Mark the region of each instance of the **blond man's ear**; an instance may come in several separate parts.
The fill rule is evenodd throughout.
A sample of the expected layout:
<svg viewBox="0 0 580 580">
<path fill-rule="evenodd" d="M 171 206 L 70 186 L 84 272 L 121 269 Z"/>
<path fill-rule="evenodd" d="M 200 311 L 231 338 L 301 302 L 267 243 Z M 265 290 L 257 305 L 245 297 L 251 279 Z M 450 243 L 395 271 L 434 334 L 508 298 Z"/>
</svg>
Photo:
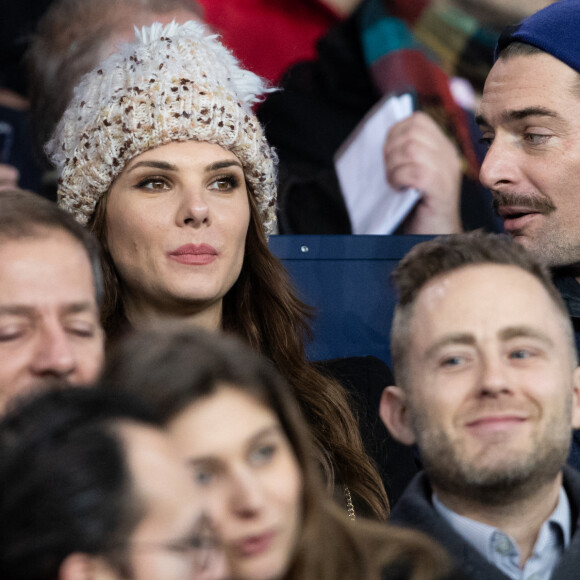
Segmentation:
<svg viewBox="0 0 580 580">
<path fill-rule="evenodd" d="M 411 425 L 406 394 L 400 387 L 394 386 L 388 386 L 383 391 L 380 403 L 379 414 L 386 427 L 393 437 L 405 445 L 411 445 L 415 443 L 415 437 Z"/>
<path fill-rule="evenodd" d="M 574 369 L 573 376 L 573 387 L 572 410 L 572 426 L 574 430 L 580 428 L 580 366 Z"/>
</svg>

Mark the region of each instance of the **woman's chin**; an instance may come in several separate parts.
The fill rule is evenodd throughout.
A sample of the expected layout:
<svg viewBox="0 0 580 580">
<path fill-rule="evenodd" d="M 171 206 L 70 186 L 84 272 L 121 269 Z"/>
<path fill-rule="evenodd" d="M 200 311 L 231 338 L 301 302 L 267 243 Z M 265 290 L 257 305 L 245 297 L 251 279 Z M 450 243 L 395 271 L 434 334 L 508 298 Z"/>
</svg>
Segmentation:
<svg viewBox="0 0 580 580">
<path fill-rule="evenodd" d="M 239 578 L 245 580 L 274 580 L 282 578 L 287 571 L 288 565 L 285 558 L 276 549 L 276 553 L 265 554 L 249 559 L 244 562 L 238 562 L 238 566 L 233 566 L 238 570 L 233 570 L 235 578 Z"/>
</svg>

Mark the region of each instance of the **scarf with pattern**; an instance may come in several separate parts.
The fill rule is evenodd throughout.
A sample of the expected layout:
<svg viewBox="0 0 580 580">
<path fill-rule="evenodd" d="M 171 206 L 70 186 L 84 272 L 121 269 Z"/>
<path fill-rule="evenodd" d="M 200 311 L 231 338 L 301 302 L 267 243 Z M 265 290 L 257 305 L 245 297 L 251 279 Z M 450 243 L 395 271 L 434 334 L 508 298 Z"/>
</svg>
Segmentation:
<svg viewBox="0 0 580 580">
<path fill-rule="evenodd" d="M 363 53 L 374 83 L 382 94 L 399 94 L 411 90 L 417 97 L 418 108 L 432 116 L 459 148 L 463 157 L 465 174 L 472 178 L 478 178 L 479 164 L 469 127 L 467 113 L 454 99 L 449 88 L 450 76 L 460 76 L 468 79 L 475 90 L 481 92 L 485 78 L 493 63 L 493 51 L 498 36 L 498 32 L 480 26 L 476 20 L 460 10 L 447 6 L 441 7 L 428 0 L 364 0 L 359 11 L 359 23 Z"/>
</svg>

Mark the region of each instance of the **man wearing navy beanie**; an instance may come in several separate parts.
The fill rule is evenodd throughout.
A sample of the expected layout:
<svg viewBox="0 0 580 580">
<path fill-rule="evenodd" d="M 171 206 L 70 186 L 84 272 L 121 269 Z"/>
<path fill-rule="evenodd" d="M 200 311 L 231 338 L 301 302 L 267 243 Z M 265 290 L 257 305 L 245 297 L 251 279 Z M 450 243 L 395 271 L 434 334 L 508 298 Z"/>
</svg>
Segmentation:
<svg viewBox="0 0 580 580">
<path fill-rule="evenodd" d="M 503 219 L 506 232 L 552 269 L 554 281 L 566 303 L 573 323 L 577 348 L 580 352 L 580 0 L 559 0 L 503 32 L 496 48 L 496 61 L 487 78 L 477 119 L 482 133 L 482 138 L 489 148 L 481 169 L 480 179 L 492 192 L 496 211 Z M 575 431 L 568 463 L 580 470 L 580 431 Z"/>
<path fill-rule="evenodd" d="M 483 140 L 489 147 L 480 175 L 481 182 L 493 191 L 495 209 L 504 221 L 506 231 L 552 268 L 580 266 L 580 0 L 560 0 L 534 14 L 515 27 L 508 28 L 500 37 L 496 50 L 496 61 L 486 81 L 478 118 Z"/>
</svg>

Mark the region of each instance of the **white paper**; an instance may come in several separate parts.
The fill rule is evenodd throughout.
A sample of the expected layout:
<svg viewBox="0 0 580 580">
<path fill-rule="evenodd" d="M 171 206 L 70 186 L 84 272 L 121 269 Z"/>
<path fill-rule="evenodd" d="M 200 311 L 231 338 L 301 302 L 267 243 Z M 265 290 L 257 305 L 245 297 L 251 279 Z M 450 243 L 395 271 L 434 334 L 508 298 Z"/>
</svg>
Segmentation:
<svg viewBox="0 0 580 580">
<path fill-rule="evenodd" d="M 417 190 L 412 188 L 401 190 L 394 189 L 388 184 L 383 156 L 383 146 L 389 129 L 397 122 L 411 115 L 413 111 L 413 101 L 411 95 L 406 94 L 399 96 L 385 97 L 368 113 L 335 155 L 335 167 L 343 195 L 350 217 L 353 234 L 391 234 L 412 210 L 422 194 Z"/>
</svg>

